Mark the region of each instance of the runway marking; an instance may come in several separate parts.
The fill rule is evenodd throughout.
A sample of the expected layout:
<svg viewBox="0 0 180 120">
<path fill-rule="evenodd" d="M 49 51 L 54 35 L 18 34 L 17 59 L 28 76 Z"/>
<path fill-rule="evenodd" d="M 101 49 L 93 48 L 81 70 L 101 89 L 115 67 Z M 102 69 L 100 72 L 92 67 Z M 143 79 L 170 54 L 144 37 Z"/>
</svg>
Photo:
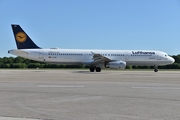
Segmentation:
<svg viewBox="0 0 180 120">
<path fill-rule="evenodd" d="M 39 120 L 41 119 L 37 119 L 25 118 L 21 118 L 9 117 L 0 117 L 0 120 Z"/>
<path fill-rule="evenodd" d="M 134 89 L 151 89 L 164 90 L 180 90 L 180 88 L 170 87 L 131 87 Z"/>
<path fill-rule="evenodd" d="M 38 85 L 38 87 L 52 88 L 83 88 L 85 86 L 78 86 L 68 85 L 70 86 L 66 85 Z"/>
<path fill-rule="evenodd" d="M 123 119 L 124 118 L 125 119 L 129 119 L 127 118 L 131 119 L 135 119 L 140 120 L 138 119 L 149 120 L 146 118 L 144 118 L 136 116 L 124 115 L 110 114 L 100 114 L 103 116 L 110 117 L 114 117 L 112 116 L 117 117 Z"/>
</svg>

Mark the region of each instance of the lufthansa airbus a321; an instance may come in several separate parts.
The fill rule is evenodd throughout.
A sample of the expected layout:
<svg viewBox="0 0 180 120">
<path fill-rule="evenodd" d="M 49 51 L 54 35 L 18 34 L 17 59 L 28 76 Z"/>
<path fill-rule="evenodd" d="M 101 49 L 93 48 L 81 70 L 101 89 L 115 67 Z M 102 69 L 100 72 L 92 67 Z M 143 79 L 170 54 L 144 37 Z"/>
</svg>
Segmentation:
<svg viewBox="0 0 180 120">
<path fill-rule="evenodd" d="M 34 43 L 31 39 L 20 26 L 16 24 L 11 24 L 14 35 L 17 47 L 17 49 L 13 49 L 8 51 L 8 53 L 25 58 L 37 61 L 50 63 L 59 64 L 73 65 L 82 64 L 89 66 L 90 66 L 90 72 L 101 72 L 101 68 L 103 67 L 108 68 L 121 69 L 125 69 L 127 65 L 149 66 L 154 66 L 154 71 L 156 72 L 158 71 L 157 66 L 162 65 L 166 65 L 174 63 L 175 60 L 166 53 L 161 51 L 149 50 L 95 50 L 91 49 L 87 50 L 83 49 L 63 49 L 55 48 L 45 49 L 41 48 Z"/>
</svg>

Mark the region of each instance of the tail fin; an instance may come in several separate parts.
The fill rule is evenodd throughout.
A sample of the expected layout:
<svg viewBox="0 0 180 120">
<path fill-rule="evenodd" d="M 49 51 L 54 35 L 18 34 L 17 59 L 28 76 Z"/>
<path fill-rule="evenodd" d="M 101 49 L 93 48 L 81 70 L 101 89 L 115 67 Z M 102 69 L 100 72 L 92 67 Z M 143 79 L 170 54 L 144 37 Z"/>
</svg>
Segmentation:
<svg viewBox="0 0 180 120">
<path fill-rule="evenodd" d="M 24 31 L 19 25 L 14 24 L 10 25 L 12 26 L 12 28 L 14 35 L 16 43 L 18 49 L 42 49 L 36 45 L 31 39 Z"/>
</svg>

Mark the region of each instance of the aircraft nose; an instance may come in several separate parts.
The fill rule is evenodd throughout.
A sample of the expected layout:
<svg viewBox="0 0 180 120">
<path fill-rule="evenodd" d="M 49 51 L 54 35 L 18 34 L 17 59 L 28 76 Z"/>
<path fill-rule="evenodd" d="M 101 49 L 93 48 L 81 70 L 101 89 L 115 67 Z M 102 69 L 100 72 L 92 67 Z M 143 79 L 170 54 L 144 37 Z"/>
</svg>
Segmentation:
<svg viewBox="0 0 180 120">
<path fill-rule="evenodd" d="M 171 63 L 174 63 L 175 61 L 175 59 L 171 57 L 169 59 Z"/>
</svg>

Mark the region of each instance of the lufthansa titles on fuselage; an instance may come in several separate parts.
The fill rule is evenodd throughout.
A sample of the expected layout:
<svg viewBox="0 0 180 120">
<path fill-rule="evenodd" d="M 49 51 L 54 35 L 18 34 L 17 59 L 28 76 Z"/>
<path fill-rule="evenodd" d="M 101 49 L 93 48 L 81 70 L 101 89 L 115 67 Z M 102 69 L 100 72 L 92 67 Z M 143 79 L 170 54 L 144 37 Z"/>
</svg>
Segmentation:
<svg viewBox="0 0 180 120">
<path fill-rule="evenodd" d="M 156 53 L 155 52 L 147 51 L 146 52 L 142 51 L 132 51 L 132 54 L 148 54 L 152 55 Z"/>
</svg>

